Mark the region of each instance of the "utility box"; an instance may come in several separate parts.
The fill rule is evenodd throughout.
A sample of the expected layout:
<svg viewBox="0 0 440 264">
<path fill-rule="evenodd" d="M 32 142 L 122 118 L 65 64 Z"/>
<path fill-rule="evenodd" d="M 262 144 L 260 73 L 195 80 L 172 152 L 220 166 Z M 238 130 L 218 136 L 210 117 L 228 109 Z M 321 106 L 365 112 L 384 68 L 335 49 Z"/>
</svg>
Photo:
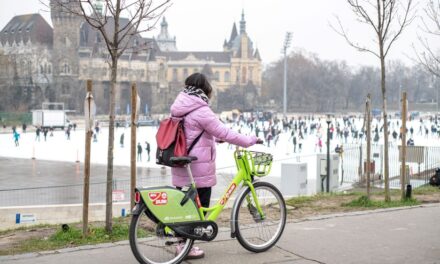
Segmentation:
<svg viewBox="0 0 440 264">
<path fill-rule="evenodd" d="M 68 121 L 65 114 L 64 110 L 33 110 L 32 113 L 32 125 L 37 127 L 48 128 L 59 128 L 64 129 L 65 126 L 68 125 Z"/>
<path fill-rule="evenodd" d="M 317 154 L 317 163 L 316 192 L 327 192 L 327 184 L 326 180 L 327 172 L 327 154 Z M 339 154 L 330 154 L 330 174 L 329 191 L 331 192 L 335 190 L 339 187 Z"/>
<path fill-rule="evenodd" d="M 281 191 L 284 196 L 296 196 L 307 195 L 307 163 L 281 163 Z"/>
</svg>

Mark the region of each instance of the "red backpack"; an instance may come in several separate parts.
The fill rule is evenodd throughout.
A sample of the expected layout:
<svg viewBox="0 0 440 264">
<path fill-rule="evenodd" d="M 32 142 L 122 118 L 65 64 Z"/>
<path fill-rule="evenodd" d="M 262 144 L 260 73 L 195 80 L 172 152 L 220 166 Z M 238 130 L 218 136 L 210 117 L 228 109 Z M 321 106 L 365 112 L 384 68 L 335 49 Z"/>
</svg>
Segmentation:
<svg viewBox="0 0 440 264">
<path fill-rule="evenodd" d="M 172 167 L 181 167 L 181 165 L 173 163 L 170 160 L 171 157 L 176 157 L 187 156 L 198 141 L 202 135 L 204 131 L 195 139 L 187 150 L 186 138 L 184 132 L 184 127 L 183 125 L 184 121 L 184 117 L 170 117 L 161 121 L 156 136 L 157 145 L 156 158 L 156 164 L 159 164 Z"/>
</svg>

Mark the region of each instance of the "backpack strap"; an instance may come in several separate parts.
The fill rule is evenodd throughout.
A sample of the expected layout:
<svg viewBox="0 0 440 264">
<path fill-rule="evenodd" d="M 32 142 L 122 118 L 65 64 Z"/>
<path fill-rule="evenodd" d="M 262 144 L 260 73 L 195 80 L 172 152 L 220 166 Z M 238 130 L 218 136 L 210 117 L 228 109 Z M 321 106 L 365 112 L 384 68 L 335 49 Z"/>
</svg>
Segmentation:
<svg viewBox="0 0 440 264">
<path fill-rule="evenodd" d="M 204 129 L 194 140 L 188 149 L 187 153 L 189 154 L 195 145 L 199 140 L 205 131 Z"/>
<path fill-rule="evenodd" d="M 195 145 L 199 140 L 205 131 L 204 129 L 194 140 L 188 149 L 187 153 L 189 154 Z M 190 112 L 189 112 L 186 114 L 182 116 L 178 116 L 183 119 L 184 122 L 185 117 L 190 113 L 206 105 L 201 105 L 203 106 L 200 106 L 194 109 Z"/>
</svg>

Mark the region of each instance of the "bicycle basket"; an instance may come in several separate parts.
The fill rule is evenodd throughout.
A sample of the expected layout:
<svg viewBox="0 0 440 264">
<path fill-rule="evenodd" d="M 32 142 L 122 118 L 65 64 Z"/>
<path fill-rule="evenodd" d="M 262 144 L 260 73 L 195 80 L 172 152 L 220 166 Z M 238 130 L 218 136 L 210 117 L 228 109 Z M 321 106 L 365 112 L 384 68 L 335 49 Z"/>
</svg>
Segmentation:
<svg viewBox="0 0 440 264">
<path fill-rule="evenodd" d="M 262 152 L 248 151 L 247 156 L 248 159 L 251 172 L 251 175 L 260 177 L 268 175 L 270 171 L 272 165 L 273 157 L 271 154 Z"/>
</svg>

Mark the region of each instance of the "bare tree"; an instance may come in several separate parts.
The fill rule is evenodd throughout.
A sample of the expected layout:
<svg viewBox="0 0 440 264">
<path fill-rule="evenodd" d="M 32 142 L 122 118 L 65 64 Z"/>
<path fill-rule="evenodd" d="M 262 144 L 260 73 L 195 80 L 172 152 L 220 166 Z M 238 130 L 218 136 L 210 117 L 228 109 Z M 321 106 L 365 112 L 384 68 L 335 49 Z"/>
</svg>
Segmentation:
<svg viewBox="0 0 440 264">
<path fill-rule="evenodd" d="M 380 60 L 381 76 L 381 84 L 384 130 L 383 128 L 384 138 L 384 159 L 385 201 L 390 201 L 389 182 L 389 167 L 388 136 L 387 94 L 386 93 L 386 73 L 385 60 L 391 48 L 403 31 L 414 19 L 414 13 L 412 12 L 413 0 L 375 0 L 347 0 L 348 5 L 356 16 L 359 23 L 365 24 L 373 30 L 376 47 L 369 47 L 366 45 L 362 45 L 352 40 L 343 26 L 339 17 L 337 17 L 338 27 L 337 29 L 333 27 L 337 33 L 344 37 L 348 44 L 361 52 L 367 52 L 374 55 Z"/>
<path fill-rule="evenodd" d="M 109 66 L 111 70 L 109 112 L 109 136 L 108 147 L 107 170 L 106 199 L 106 230 L 112 232 L 112 193 L 113 169 L 114 130 L 117 83 L 118 61 L 125 51 L 135 46 L 134 41 L 141 33 L 149 31 L 153 29 L 159 19 L 169 6 L 171 0 L 162 0 L 158 1 L 148 0 L 103 0 L 101 6 L 95 5 L 95 1 L 91 0 L 77 0 L 78 6 L 72 5 L 72 0 L 67 1 L 63 0 L 51 0 L 51 4 L 57 5 L 63 12 L 67 12 L 81 17 L 92 27 L 100 32 L 106 47 L 109 53 Z M 123 16 L 127 19 L 125 23 L 120 23 Z"/>
<path fill-rule="evenodd" d="M 423 11 L 425 15 L 422 18 L 423 31 L 429 35 L 435 38 L 440 38 L 440 0 L 429 0 L 426 6 Z M 423 49 L 422 53 L 420 54 L 416 52 L 417 59 L 427 70 L 436 76 L 440 78 L 440 56 L 439 51 L 434 50 L 429 40 L 420 36 L 418 37 Z"/>
</svg>

